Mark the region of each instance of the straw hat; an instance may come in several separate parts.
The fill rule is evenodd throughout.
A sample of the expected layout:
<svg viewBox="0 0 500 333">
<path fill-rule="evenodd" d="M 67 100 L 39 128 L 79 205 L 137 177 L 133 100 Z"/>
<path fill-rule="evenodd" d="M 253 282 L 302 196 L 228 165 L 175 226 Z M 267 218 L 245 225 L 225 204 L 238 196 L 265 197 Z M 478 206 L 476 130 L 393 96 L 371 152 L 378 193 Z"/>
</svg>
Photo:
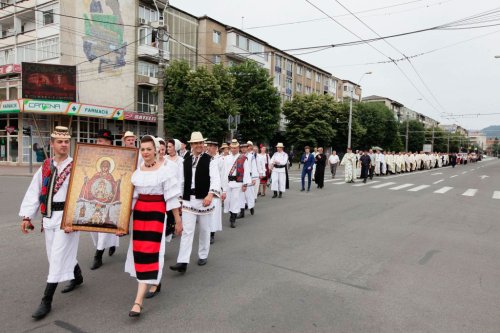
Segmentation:
<svg viewBox="0 0 500 333">
<path fill-rule="evenodd" d="M 249 146 L 253 146 L 253 142 L 251 141 L 247 141 L 247 145 Z"/>
<path fill-rule="evenodd" d="M 56 126 L 54 130 L 51 134 L 51 138 L 58 139 L 70 139 L 71 137 L 70 133 L 68 128 L 63 126 Z"/>
<path fill-rule="evenodd" d="M 194 143 L 203 142 L 207 140 L 205 139 L 201 133 L 202 132 L 192 132 L 191 137 L 191 139 L 187 142 L 190 143 Z"/>
<path fill-rule="evenodd" d="M 224 149 L 229 147 L 227 143 L 225 142 L 223 143 L 222 144 L 220 148 L 220 149 Z"/>
<path fill-rule="evenodd" d="M 276 147 L 277 148 L 284 148 L 283 142 L 282 144 L 281 142 L 277 144 Z"/>
<path fill-rule="evenodd" d="M 234 138 L 231 142 L 230 146 L 233 147 L 239 147 L 239 142 L 235 139 Z"/>
<path fill-rule="evenodd" d="M 205 142 L 208 146 L 209 145 L 219 146 L 218 142 L 214 140 L 208 140 Z"/>
<path fill-rule="evenodd" d="M 122 139 L 124 139 L 128 137 L 132 137 L 136 138 L 136 135 L 131 131 L 126 131 L 123 136 Z"/>
</svg>

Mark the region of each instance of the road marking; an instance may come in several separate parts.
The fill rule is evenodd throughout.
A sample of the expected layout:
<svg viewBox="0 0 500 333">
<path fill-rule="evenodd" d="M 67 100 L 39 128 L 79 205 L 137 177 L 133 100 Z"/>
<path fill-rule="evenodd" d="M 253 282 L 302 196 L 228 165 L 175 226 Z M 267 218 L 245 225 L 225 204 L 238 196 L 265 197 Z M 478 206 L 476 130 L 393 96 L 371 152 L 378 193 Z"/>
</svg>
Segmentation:
<svg viewBox="0 0 500 333">
<path fill-rule="evenodd" d="M 468 171 L 463 171 L 462 174 L 466 174 L 467 172 Z"/>
<path fill-rule="evenodd" d="M 371 181 L 368 183 L 369 182 L 365 183 L 362 183 L 354 185 L 352 186 L 359 187 L 370 185 L 374 183 L 377 183 L 381 181 Z"/>
<path fill-rule="evenodd" d="M 444 174 L 442 172 L 438 172 L 438 173 L 431 174 L 431 176 Z"/>
<path fill-rule="evenodd" d="M 433 183 L 433 184 L 437 184 L 444 181 L 444 179 L 440 179 L 442 180 L 439 180 Z"/>
<path fill-rule="evenodd" d="M 486 175 L 483 175 L 479 177 L 482 179 L 484 179 L 490 177 Z"/>
<path fill-rule="evenodd" d="M 438 190 L 434 191 L 434 193 L 443 194 L 451 190 L 452 189 L 454 188 L 452 187 L 444 187 Z"/>
<path fill-rule="evenodd" d="M 472 169 L 469 171 L 474 171 L 476 169 Z"/>
<path fill-rule="evenodd" d="M 459 176 L 457 175 L 454 175 L 452 176 L 449 177 L 452 178 Z"/>
<path fill-rule="evenodd" d="M 495 199 L 500 199 L 500 191 L 494 191 L 492 198 Z"/>
<path fill-rule="evenodd" d="M 464 196 L 470 196 L 470 197 L 474 196 L 477 192 L 479 190 L 475 189 L 469 189 L 462 194 Z"/>
<path fill-rule="evenodd" d="M 407 183 L 409 184 L 406 184 L 400 185 L 389 189 L 392 190 L 398 190 L 406 188 L 415 185 L 413 184 Z"/>
<path fill-rule="evenodd" d="M 421 185 L 419 186 L 418 186 L 414 188 L 409 189 L 408 191 L 416 192 L 426 188 L 430 187 L 430 185 Z"/>
<path fill-rule="evenodd" d="M 392 185 L 397 184 L 393 182 L 386 182 L 388 183 L 384 183 L 370 187 L 376 189 L 381 188 Z"/>
</svg>

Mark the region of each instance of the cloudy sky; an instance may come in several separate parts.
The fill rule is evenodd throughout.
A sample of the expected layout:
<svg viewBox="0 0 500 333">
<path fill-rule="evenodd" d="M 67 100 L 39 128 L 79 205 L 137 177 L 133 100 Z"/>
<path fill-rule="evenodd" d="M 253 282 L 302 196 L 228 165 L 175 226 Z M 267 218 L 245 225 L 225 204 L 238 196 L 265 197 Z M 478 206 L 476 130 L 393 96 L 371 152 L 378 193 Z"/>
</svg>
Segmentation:
<svg viewBox="0 0 500 333">
<path fill-rule="evenodd" d="M 390 45 L 380 40 L 371 44 L 374 48 L 366 44 L 355 46 L 333 48 L 297 56 L 328 71 L 338 77 L 356 82 L 366 71 L 373 71 L 372 75 L 365 76 L 362 81 L 363 95 L 381 95 L 398 101 L 443 123 L 456 123 L 469 129 L 480 129 L 492 124 L 500 125 L 500 115 L 463 116 L 448 120 L 444 113 L 457 115 L 500 113 L 500 60 L 494 57 L 500 54 L 500 16 L 497 12 L 488 23 L 478 23 L 474 25 L 498 25 L 486 28 L 471 28 L 466 26 L 459 30 L 437 30 L 388 39 Z M 289 49 L 355 41 L 377 37 L 375 32 L 382 36 L 397 34 L 441 25 L 491 10 L 500 9 L 499 0 L 380 0 L 314 0 L 209 0 L 197 1 L 171 0 L 172 5 L 198 16 L 207 15 L 229 25 L 241 28 L 254 35 L 281 49 Z M 398 66 L 390 63 L 380 64 L 367 64 L 401 58 L 405 56 L 419 55 L 411 60 L 413 67 L 406 61 L 397 62 Z M 371 31 L 343 8 L 342 4 L 376 32 Z M 260 27 L 299 21 L 307 22 L 268 27 Z M 329 18 L 311 4 L 313 4 L 334 19 Z M 346 27 L 350 32 L 340 26 L 334 20 Z M 291 54 L 305 53 L 297 51 Z"/>
</svg>

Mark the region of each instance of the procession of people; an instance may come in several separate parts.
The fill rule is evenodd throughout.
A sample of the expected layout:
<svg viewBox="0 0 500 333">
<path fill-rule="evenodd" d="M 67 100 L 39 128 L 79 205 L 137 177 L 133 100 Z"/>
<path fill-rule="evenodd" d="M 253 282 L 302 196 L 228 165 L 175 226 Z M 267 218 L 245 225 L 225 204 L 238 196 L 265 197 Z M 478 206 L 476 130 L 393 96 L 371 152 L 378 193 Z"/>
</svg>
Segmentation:
<svg viewBox="0 0 500 333">
<path fill-rule="evenodd" d="M 128 235 L 130 237 L 124 270 L 137 280 L 138 286 L 129 316 L 140 317 L 144 301 L 160 293 L 166 245 L 176 234 L 180 238 L 177 262 L 170 266 L 171 270 L 184 274 L 190 264 L 196 224 L 199 228 L 197 263 L 201 267 L 207 264 L 210 246 L 215 243 L 215 233 L 223 230 L 222 211 L 229 213 L 229 226 L 236 229 L 236 220 L 245 218 L 245 211 L 249 209 L 250 215 L 256 214 L 257 197 L 266 195 L 266 188 L 270 186 L 275 198 L 281 198 L 289 186 L 288 173 L 289 160 L 282 143 L 276 145 L 276 152 L 271 157 L 262 144 L 260 150 L 250 140 L 243 144 L 235 140 L 220 145 L 216 140 L 208 140 L 199 132 L 193 132 L 187 145 L 176 139 L 166 139 L 145 135 L 140 140 L 137 167 L 130 179 L 133 189 L 131 209 L 132 213 Z M 62 220 L 73 164 L 70 154 L 70 132 L 68 128 L 57 126 L 51 135 L 50 142 L 54 156 L 45 160 L 42 166 L 35 174 L 22 202 L 19 215 L 22 219 L 21 228 L 25 234 L 35 228 L 34 218 L 39 210 L 42 216 L 41 228 L 44 232 L 49 268 L 47 280 L 41 303 L 32 315 L 35 320 L 43 319 L 51 310 L 53 299 L 58 283 L 70 281 L 61 293 L 71 292 L 83 283 L 83 274 L 77 260 L 80 232 L 62 224 Z M 112 204 L 118 199 L 121 179 L 116 180 L 112 177 L 110 161 L 103 160 L 94 176 L 85 178 L 78 200 L 97 201 L 101 205 Z M 119 238 L 127 235 L 119 230 L 114 233 L 90 232 L 96 251 L 89 269 L 96 270 L 102 266 L 105 249 L 112 257 L 119 245 Z M 115 137 L 108 129 L 100 129 L 95 137 L 96 145 L 111 146 Z M 128 130 L 121 138 L 123 147 L 137 148 L 137 137 Z M 99 187 L 109 183 L 114 195 L 98 195 Z"/>
</svg>

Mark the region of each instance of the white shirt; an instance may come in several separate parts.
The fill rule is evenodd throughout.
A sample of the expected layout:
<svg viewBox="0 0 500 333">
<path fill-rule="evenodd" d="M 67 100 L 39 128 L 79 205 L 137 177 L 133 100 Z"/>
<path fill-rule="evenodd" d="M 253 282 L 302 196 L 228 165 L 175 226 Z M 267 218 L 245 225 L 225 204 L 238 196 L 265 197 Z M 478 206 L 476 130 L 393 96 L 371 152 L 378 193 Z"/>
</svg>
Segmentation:
<svg viewBox="0 0 500 333">
<path fill-rule="evenodd" d="M 329 163 L 333 165 L 334 164 L 340 163 L 338 162 L 340 161 L 338 155 L 330 155 L 329 159 Z"/>
<path fill-rule="evenodd" d="M 159 169 L 152 171 L 144 171 L 137 169 L 132 175 L 131 182 L 134 186 L 133 201 L 132 207 L 134 207 L 139 194 L 156 195 L 163 195 L 167 205 L 167 210 L 175 209 L 181 207 L 178 198 L 181 194 L 179 183 L 177 179 L 177 168 L 173 163 L 169 163 L 166 165 L 162 165 Z"/>
<path fill-rule="evenodd" d="M 284 152 L 277 152 L 272 155 L 271 162 L 270 162 L 273 172 L 281 173 L 285 173 L 286 171 L 284 167 L 282 168 L 278 168 L 274 167 L 275 162 L 278 165 L 286 166 L 288 162 L 288 155 Z"/>
<path fill-rule="evenodd" d="M 20 208 L 19 215 L 21 217 L 26 217 L 33 219 L 38 211 L 40 205 L 39 198 L 42 187 L 42 167 L 40 167 L 33 177 L 30 185 L 24 197 Z M 51 218 L 43 217 L 43 225 L 44 229 L 55 229 L 59 228 L 62 219 L 63 211 L 53 211 Z M 53 197 L 53 202 L 65 202 L 70 178 L 70 175 L 68 175 L 59 190 Z M 53 163 L 57 169 L 59 175 L 73 159 L 69 156 L 65 160 L 59 163 L 55 161 Z"/>
<path fill-rule="evenodd" d="M 227 192 L 228 188 L 235 188 L 240 187 L 245 184 L 251 185 L 252 181 L 249 170 L 250 166 L 248 159 L 245 160 L 244 165 L 244 169 L 243 182 L 239 183 L 235 181 L 229 181 L 230 172 L 236 160 L 239 158 L 240 154 L 239 153 L 235 155 L 230 154 L 224 158 L 224 175 L 222 178 L 222 186 L 223 192 Z M 234 170 L 230 176 L 234 176 L 237 174 L 237 168 L 234 168 Z"/>
</svg>

